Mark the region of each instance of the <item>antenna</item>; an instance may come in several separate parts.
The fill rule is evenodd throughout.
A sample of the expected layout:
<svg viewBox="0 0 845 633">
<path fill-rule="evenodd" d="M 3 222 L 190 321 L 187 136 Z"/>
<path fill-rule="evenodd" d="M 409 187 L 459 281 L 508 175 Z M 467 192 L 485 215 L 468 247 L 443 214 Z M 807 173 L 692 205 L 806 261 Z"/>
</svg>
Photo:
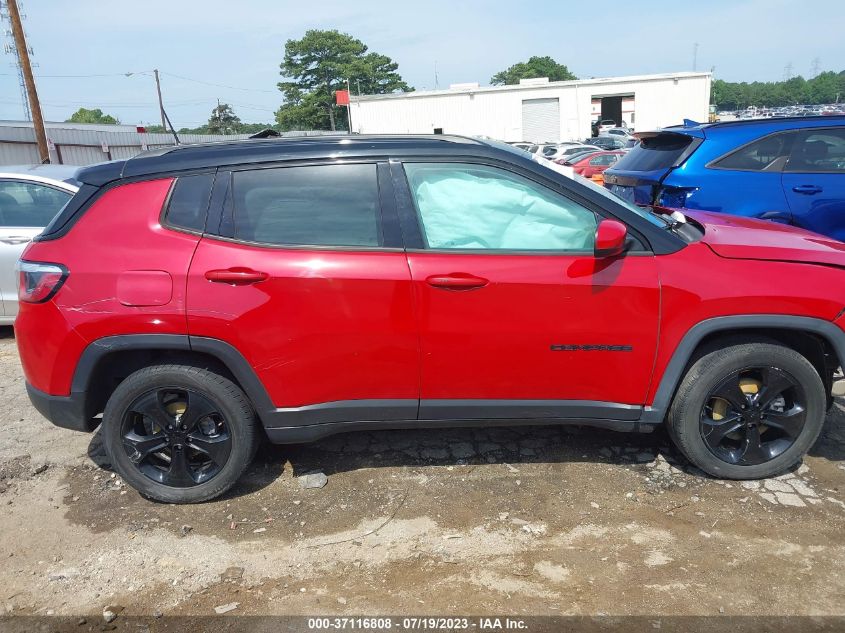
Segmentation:
<svg viewBox="0 0 845 633">
<path fill-rule="evenodd" d="M 435 59 L 434 64 L 434 71 L 435 85 L 435 89 L 439 89 L 439 84 L 437 68 L 437 62 Z"/>
</svg>

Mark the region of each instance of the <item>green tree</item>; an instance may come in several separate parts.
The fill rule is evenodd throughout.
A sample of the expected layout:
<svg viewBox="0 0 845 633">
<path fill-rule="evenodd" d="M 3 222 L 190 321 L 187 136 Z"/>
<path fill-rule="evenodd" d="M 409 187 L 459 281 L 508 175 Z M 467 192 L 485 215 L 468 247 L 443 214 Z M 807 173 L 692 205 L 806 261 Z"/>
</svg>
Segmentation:
<svg viewBox="0 0 845 633">
<path fill-rule="evenodd" d="M 726 82 L 722 80 L 714 80 L 712 86 L 713 101 L 719 110 L 732 110 L 743 109 L 751 105 L 759 107 L 774 107 L 799 104 L 812 105 L 840 102 L 845 98 L 845 71 L 838 73 L 827 71 L 807 80 L 800 76 L 793 77 L 785 81 L 771 82 Z"/>
<path fill-rule="evenodd" d="M 548 56 L 541 57 L 533 56 L 526 62 L 521 62 L 495 74 L 489 82 L 493 85 L 511 85 L 518 84 L 521 79 L 548 77 L 550 81 L 562 81 L 578 79 L 565 65 L 557 63 L 554 59 Z"/>
<path fill-rule="evenodd" d="M 118 119 L 110 115 L 104 114 L 100 108 L 88 109 L 81 107 L 65 122 L 80 123 L 111 124 L 118 124 L 121 122 Z"/>
<path fill-rule="evenodd" d="M 371 52 L 363 42 L 347 34 L 334 30 L 308 30 L 302 39 L 286 41 L 284 60 L 280 65 L 280 73 L 286 80 L 278 83 L 278 87 L 284 95 L 285 101 L 275 115 L 281 129 L 327 129 L 334 130 L 340 127 L 348 128 L 345 109 L 335 105 L 335 91 L 347 88 L 347 80 L 355 90 L 363 93 L 378 94 L 412 90 L 402 79 L 397 70 L 399 66 L 387 56 Z"/>
<path fill-rule="evenodd" d="M 231 134 L 240 133 L 241 121 L 229 104 L 218 102 L 218 105 L 213 109 L 206 128 L 208 134 Z"/>
</svg>

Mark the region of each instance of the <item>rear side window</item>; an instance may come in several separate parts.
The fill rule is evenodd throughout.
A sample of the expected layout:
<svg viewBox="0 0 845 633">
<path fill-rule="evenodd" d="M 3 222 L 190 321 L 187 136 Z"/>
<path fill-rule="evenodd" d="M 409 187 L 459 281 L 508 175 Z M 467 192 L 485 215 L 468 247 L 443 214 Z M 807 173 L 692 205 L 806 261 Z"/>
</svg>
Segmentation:
<svg viewBox="0 0 845 633">
<path fill-rule="evenodd" d="M 278 245 L 319 246 L 377 247 L 383 244 L 381 227 L 376 164 L 337 164 L 331 165 L 288 167 L 234 172 L 232 184 L 232 220 L 231 231 L 234 238 L 246 241 Z"/>
<path fill-rule="evenodd" d="M 788 155 L 793 135 L 781 133 L 765 137 L 744 146 L 713 163 L 713 167 L 724 169 L 751 171 L 780 171 Z"/>
<path fill-rule="evenodd" d="M 178 178 L 171 193 L 164 218 L 166 224 L 174 227 L 201 232 L 205 231 L 206 215 L 214 177 L 213 173 L 200 175 L 182 176 Z"/>
<path fill-rule="evenodd" d="M 620 159 L 616 165 L 616 169 L 635 171 L 651 171 L 661 169 L 667 169 L 673 166 L 692 142 L 692 137 L 684 134 L 662 133 L 654 136 L 642 138 L 639 144 L 633 147 L 627 155 Z"/>
<path fill-rule="evenodd" d="M 798 134 L 786 167 L 786 171 L 793 172 L 838 173 L 845 173 L 845 128 L 808 130 Z"/>
</svg>

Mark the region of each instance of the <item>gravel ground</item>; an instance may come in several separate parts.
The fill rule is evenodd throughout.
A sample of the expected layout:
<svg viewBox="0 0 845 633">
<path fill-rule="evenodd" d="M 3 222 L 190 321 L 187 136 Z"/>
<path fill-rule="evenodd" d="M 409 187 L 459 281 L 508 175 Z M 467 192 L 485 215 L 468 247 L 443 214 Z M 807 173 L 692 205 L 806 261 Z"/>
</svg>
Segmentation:
<svg viewBox="0 0 845 633">
<path fill-rule="evenodd" d="M 145 501 L 111 472 L 98 436 L 55 429 L 32 408 L 27 399 L 12 331 L 0 330 L 0 385 L 4 406 L 0 428 L 0 605 L 7 615 L 65 615 L 100 623 L 108 606 L 121 618 L 160 615 L 214 615 L 215 607 L 234 606 L 228 614 L 366 614 L 733 615 L 844 615 L 845 603 L 845 403 L 837 401 L 818 445 L 795 471 L 761 482 L 728 482 L 704 476 L 672 451 L 663 433 L 635 436 L 575 427 L 539 427 L 377 432 L 341 435 L 308 446 L 264 447 L 250 471 L 225 498 L 198 506 L 175 506 Z M 323 488 L 302 488 L 302 477 L 318 470 L 329 478 Z"/>
</svg>

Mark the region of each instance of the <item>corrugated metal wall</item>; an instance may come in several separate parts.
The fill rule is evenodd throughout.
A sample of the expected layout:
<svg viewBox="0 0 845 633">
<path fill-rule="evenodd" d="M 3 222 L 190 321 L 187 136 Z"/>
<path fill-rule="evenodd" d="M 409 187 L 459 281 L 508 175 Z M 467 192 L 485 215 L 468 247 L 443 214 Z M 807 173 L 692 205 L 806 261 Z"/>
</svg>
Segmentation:
<svg viewBox="0 0 845 633">
<path fill-rule="evenodd" d="M 48 140 L 54 149 L 50 150 L 51 162 L 72 165 L 86 165 L 110 160 L 130 158 L 144 150 L 173 145 L 174 141 L 172 134 L 139 133 L 133 126 L 114 125 L 46 124 Z M 0 121 L 0 165 L 34 164 L 40 162 L 34 130 L 31 123 L 23 122 Z M 247 134 L 233 135 L 213 135 L 179 134 L 180 142 L 187 144 L 243 139 L 248 138 Z M 290 133 L 285 135 L 319 135 L 324 131 Z"/>
</svg>

